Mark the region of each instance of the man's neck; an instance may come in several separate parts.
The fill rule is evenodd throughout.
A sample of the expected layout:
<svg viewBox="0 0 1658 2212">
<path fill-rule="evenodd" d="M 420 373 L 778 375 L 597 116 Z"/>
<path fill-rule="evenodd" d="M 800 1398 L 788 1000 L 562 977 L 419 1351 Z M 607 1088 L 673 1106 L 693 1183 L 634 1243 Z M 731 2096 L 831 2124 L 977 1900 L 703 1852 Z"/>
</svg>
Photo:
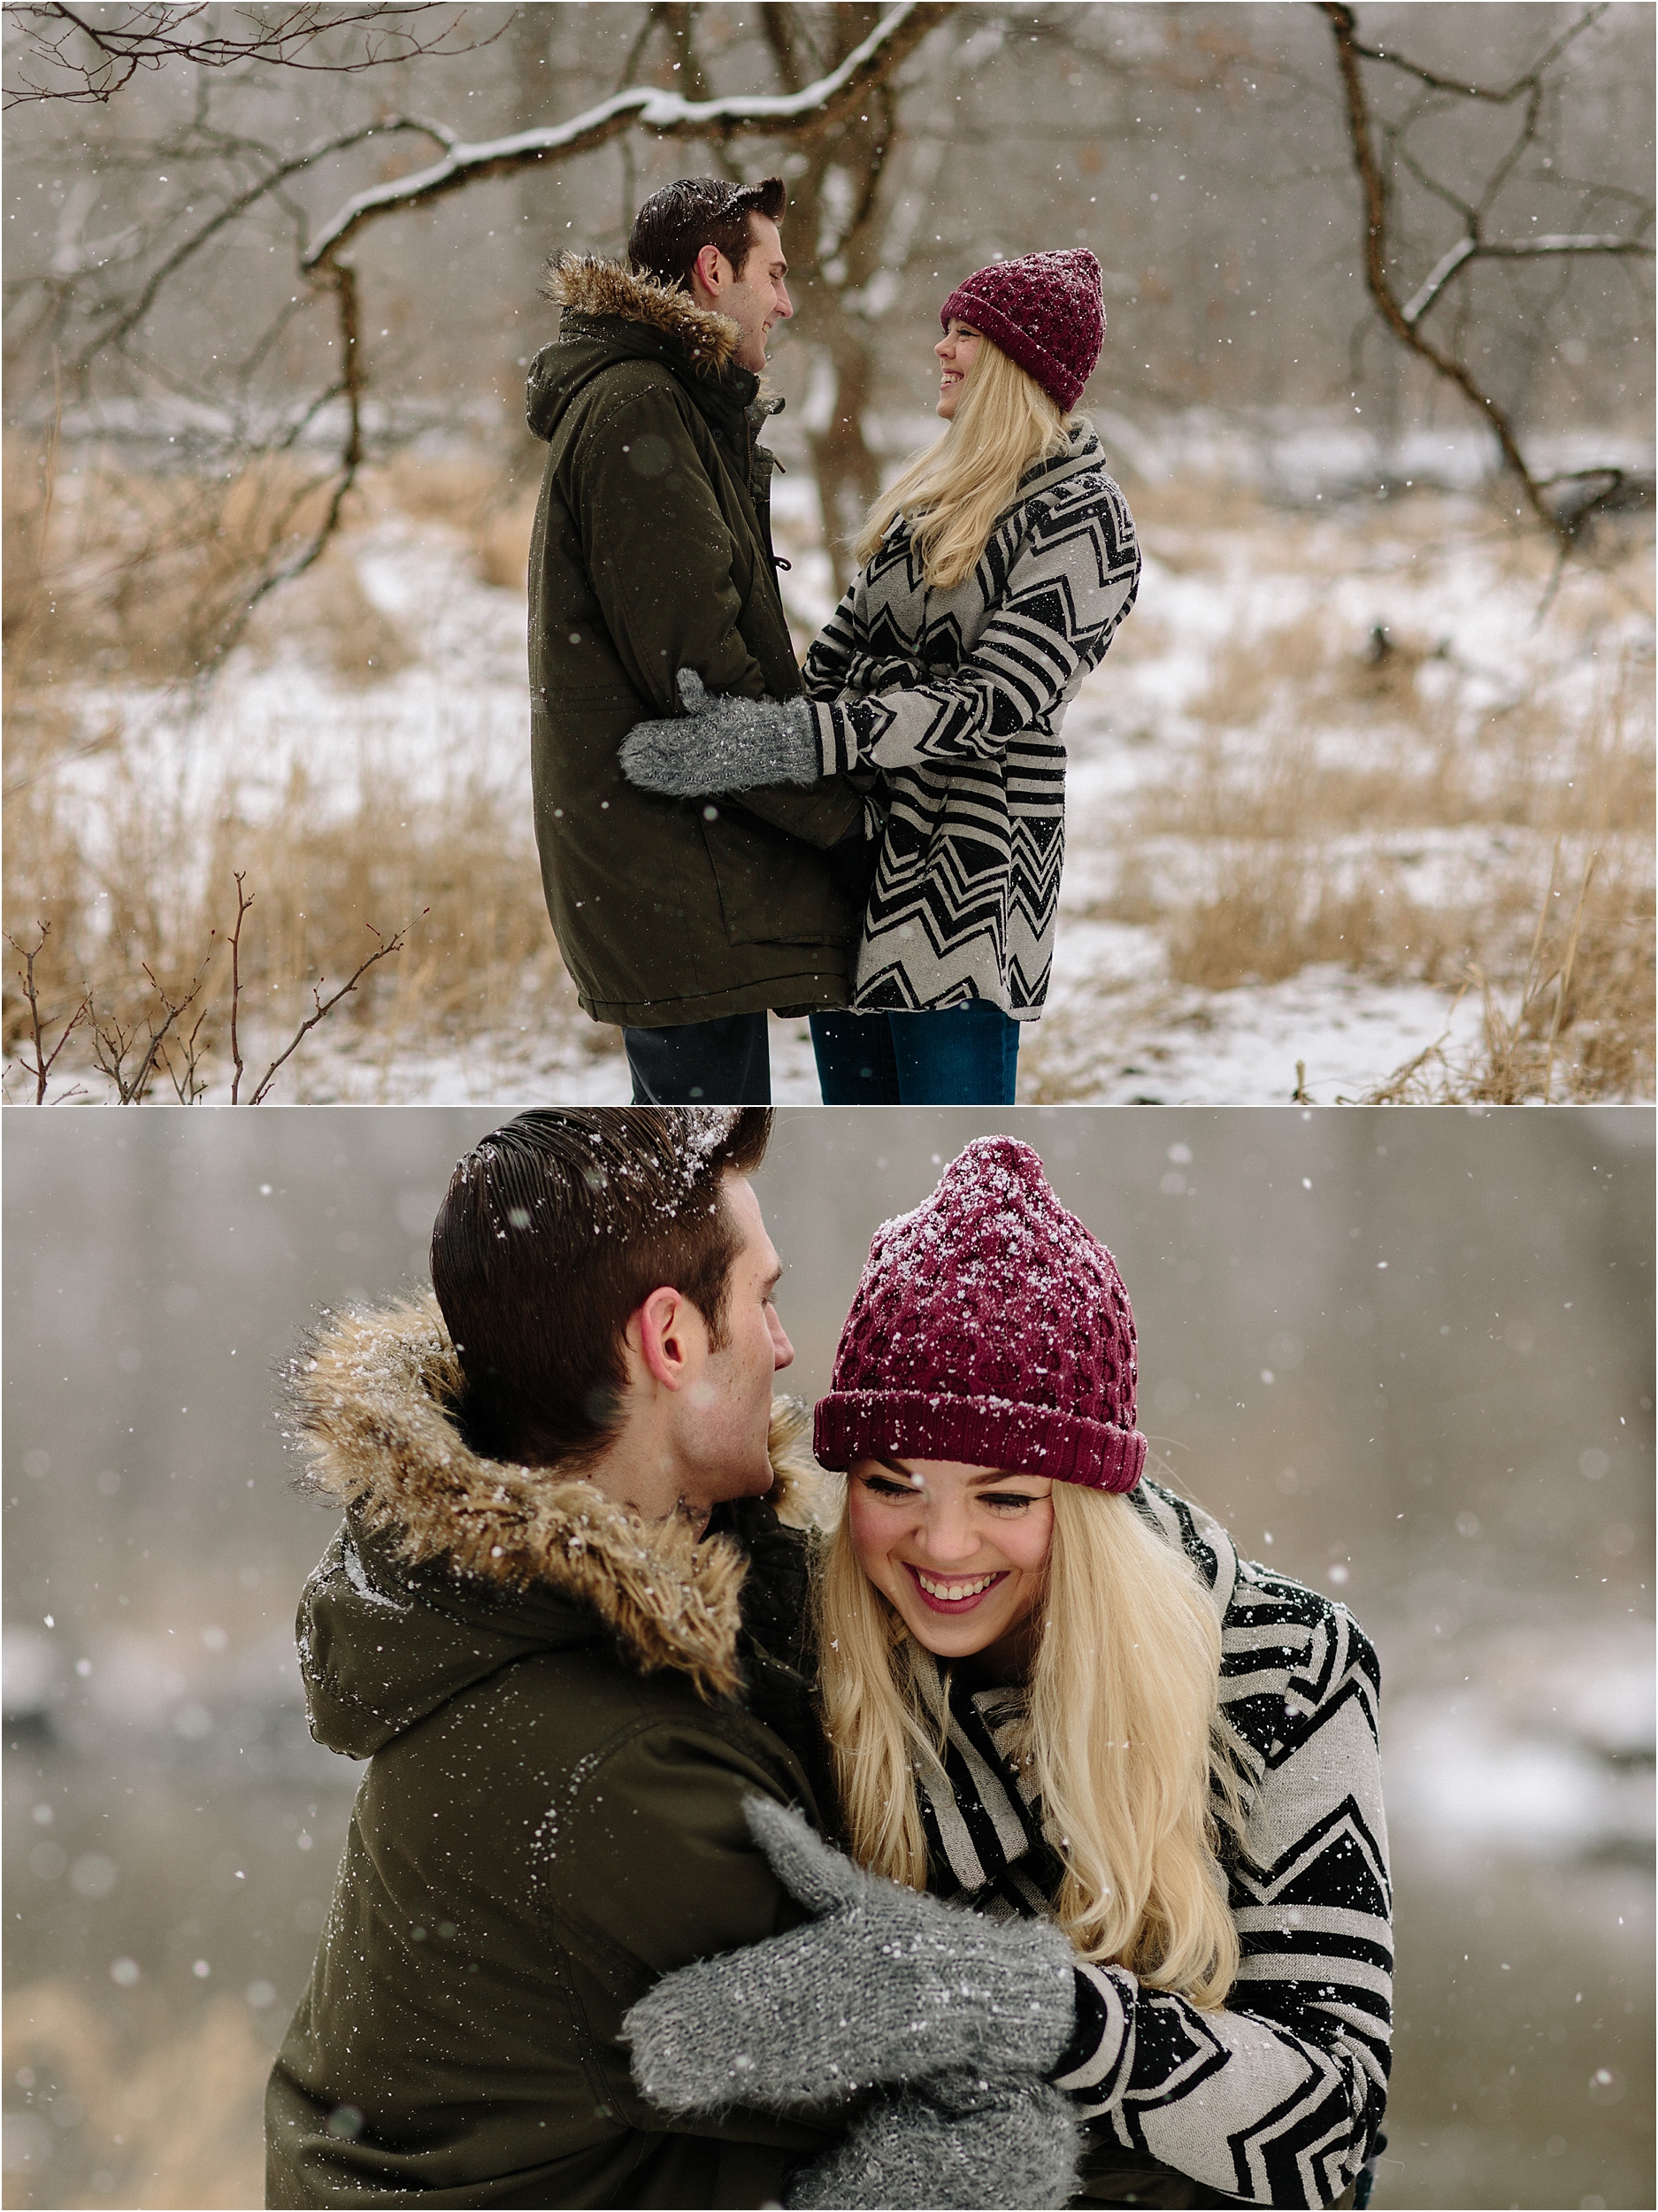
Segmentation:
<svg viewBox="0 0 1658 2212">
<path fill-rule="evenodd" d="M 613 1501 L 633 1512 L 648 1525 L 664 1522 L 679 1509 L 684 1474 L 664 1425 L 651 1418 L 649 1409 L 636 1408 L 598 1456 L 584 1471 L 584 1478 Z"/>
</svg>

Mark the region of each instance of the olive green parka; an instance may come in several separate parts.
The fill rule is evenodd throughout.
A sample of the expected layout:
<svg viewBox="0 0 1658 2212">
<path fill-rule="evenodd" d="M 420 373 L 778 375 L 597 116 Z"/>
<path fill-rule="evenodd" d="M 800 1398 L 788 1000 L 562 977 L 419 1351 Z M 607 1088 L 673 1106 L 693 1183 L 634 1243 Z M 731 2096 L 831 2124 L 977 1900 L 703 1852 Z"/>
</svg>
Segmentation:
<svg viewBox="0 0 1658 2212">
<path fill-rule="evenodd" d="M 656 1028 L 749 1011 L 842 1006 L 858 910 L 828 851 L 861 824 L 862 799 L 846 779 L 746 794 L 737 802 L 674 799 L 634 789 L 620 773 L 618 746 L 636 721 L 678 713 L 677 669 L 692 667 L 711 691 L 783 699 L 799 695 L 800 678 L 776 580 L 770 528 L 771 454 L 756 443 L 759 382 L 735 361 L 736 325 L 625 265 L 566 254 L 549 268 L 546 290 L 563 308 L 559 339 L 537 355 L 529 375 L 527 423 L 549 448 L 531 547 L 529 643 L 535 825 L 548 908 L 563 956 L 586 1010 L 601 1020 Z"/>
<path fill-rule="evenodd" d="M 471 1452 L 451 1415 L 462 1378 L 434 1301 L 335 1322 L 296 1375 L 299 1423 L 319 1490 L 346 1506 L 345 1521 L 305 1590 L 297 1630 L 313 1733 L 332 1748 L 367 1761 L 311 1978 L 273 2068 L 267 2093 L 267 2201 L 273 2206 L 756 2206 L 781 2197 L 786 2167 L 830 2139 L 810 2127 L 739 2109 L 716 2122 L 669 2123 L 633 2087 L 620 2026 L 629 2007 L 667 1970 L 792 1927 L 802 1916 L 750 1840 L 741 1808 L 756 1793 L 823 1816 L 822 1756 L 802 1678 L 791 1664 L 805 1609 L 804 1540 L 762 1499 L 720 1509 L 726 1529 L 699 1542 L 682 1522 L 648 1527 L 588 1483 L 486 1460 Z"/>
</svg>

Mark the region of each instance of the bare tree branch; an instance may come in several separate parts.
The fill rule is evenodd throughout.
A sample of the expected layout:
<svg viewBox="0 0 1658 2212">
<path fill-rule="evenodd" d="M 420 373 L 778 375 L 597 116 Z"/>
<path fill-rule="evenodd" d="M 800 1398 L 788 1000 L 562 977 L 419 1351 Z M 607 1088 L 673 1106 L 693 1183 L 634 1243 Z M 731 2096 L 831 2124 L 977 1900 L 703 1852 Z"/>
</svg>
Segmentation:
<svg viewBox="0 0 1658 2212">
<path fill-rule="evenodd" d="M 1516 260 L 1554 255 L 1623 255 L 1651 258 L 1655 255 L 1653 242 L 1614 234 L 1559 234 L 1508 242 L 1487 242 L 1468 235 L 1458 241 L 1447 253 L 1402 311 L 1406 321 L 1415 326 L 1439 296 L 1452 277 L 1472 259 Z"/>
<path fill-rule="evenodd" d="M 1432 343 L 1420 328 L 1426 315 L 1456 277 L 1479 261 L 1511 261 L 1593 255 L 1652 257 L 1654 248 L 1639 233 L 1558 234 L 1512 241 L 1485 239 L 1482 226 L 1524 149 L 1535 140 L 1548 66 L 1605 12 L 1602 5 L 1591 6 L 1565 27 L 1528 70 L 1504 87 L 1461 83 L 1358 39 L 1356 10 L 1343 0 L 1314 0 L 1332 27 L 1345 95 L 1351 149 L 1365 207 L 1363 258 L 1366 287 L 1385 324 L 1402 344 L 1462 393 L 1494 434 L 1505 465 L 1536 518 L 1565 549 L 1594 502 L 1554 504 L 1524 457 L 1512 416 L 1470 370 L 1455 337 L 1449 349 Z M 1501 107 L 1525 100 L 1521 129 L 1488 175 L 1478 203 L 1470 204 L 1423 171 L 1403 145 L 1403 134 L 1426 104 L 1380 135 L 1388 154 L 1430 191 L 1455 209 L 1466 227 L 1407 302 L 1401 299 L 1392 274 L 1397 257 L 1389 181 L 1377 147 L 1377 133 L 1360 65 L 1362 59 L 1400 70 L 1432 91 Z M 1622 486 L 1623 471 L 1607 472 Z"/>
<path fill-rule="evenodd" d="M 902 0 L 833 73 L 795 92 L 779 96 L 740 95 L 698 103 L 656 88 L 626 89 L 567 121 L 475 145 L 455 144 L 431 167 L 354 195 L 320 229 L 301 258 L 307 272 L 331 259 L 365 225 L 388 212 L 426 204 L 486 178 L 510 174 L 554 157 L 567 157 L 591 150 L 635 127 L 667 138 L 718 138 L 743 134 L 805 137 L 826 130 L 856 110 L 952 11 L 953 0 Z"/>
<path fill-rule="evenodd" d="M 211 71 L 253 62 L 316 73 L 352 74 L 421 56 L 436 57 L 473 51 L 502 35 L 457 41 L 466 12 L 460 8 L 438 10 L 419 0 L 350 9 L 312 5 L 230 11 L 246 27 L 239 33 L 214 28 L 212 17 L 192 36 L 188 27 L 210 13 L 205 4 L 146 4 L 130 7 L 116 23 L 57 1 L 57 4 L 12 5 L 8 12 L 23 45 L 22 69 L 35 71 L 4 90 L 6 108 L 46 101 L 106 104 L 142 70 L 154 71 L 174 60 Z M 316 41 L 360 28 L 364 35 L 360 54 L 336 58 L 311 55 Z M 405 24 L 437 16 L 437 27 L 420 32 Z"/>
</svg>

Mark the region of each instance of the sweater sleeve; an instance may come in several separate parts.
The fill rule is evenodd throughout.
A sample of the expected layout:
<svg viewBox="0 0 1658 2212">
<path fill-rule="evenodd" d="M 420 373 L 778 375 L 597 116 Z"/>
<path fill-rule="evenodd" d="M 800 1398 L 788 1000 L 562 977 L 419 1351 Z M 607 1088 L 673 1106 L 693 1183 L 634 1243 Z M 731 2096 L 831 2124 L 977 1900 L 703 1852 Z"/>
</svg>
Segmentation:
<svg viewBox="0 0 1658 2212">
<path fill-rule="evenodd" d="M 810 648 L 802 671 L 803 690 L 809 699 L 832 701 L 848 682 L 848 672 L 860 644 L 856 610 L 859 580 L 855 577 L 830 618 Z"/>
<path fill-rule="evenodd" d="M 1330 2206 L 1343 2193 L 1368 2157 L 1385 2108 L 1391 2041 L 1391 1898 L 1377 1737 L 1379 1674 L 1374 1650 L 1344 1609 L 1247 1568 L 1240 1581 L 1250 1621 L 1228 1635 L 1231 1676 L 1226 1687 L 1243 1693 L 1245 1733 L 1270 1729 L 1246 1830 L 1248 1860 L 1232 1872 L 1232 1904 L 1245 1956 L 1224 2009 L 1203 2012 L 1183 1998 L 1148 1988 L 1122 1968 L 1078 1967 L 1078 2032 L 1055 2078 L 1109 2143 L 1148 2154 L 1210 2187 L 1256 2205 Z M 1273 1620 L 1275 1593 L 1283 1593 L 1284 1619 Z"/>
<path fill-rule="evenodd" d="M 1026 527 L 1009 547 L 994 535 L 982 559 L 990 565 L 994 610 L 972 648 L 949 673 L 930 682 L 889 689 L 840 704 L 825 699 L 814 681 L 808 687 L 825 774 L 859 766 L 948 768 L 956 760 L 999 759 L 1010 738 L 1050 716 L 1068 701 L 1086 673 L 1100 662 L 1135 599 L 1140 559 L 1132 518 L 1118 488 L 1102 476 L 1087 474 L 1029 502 Z"/>
</svg>

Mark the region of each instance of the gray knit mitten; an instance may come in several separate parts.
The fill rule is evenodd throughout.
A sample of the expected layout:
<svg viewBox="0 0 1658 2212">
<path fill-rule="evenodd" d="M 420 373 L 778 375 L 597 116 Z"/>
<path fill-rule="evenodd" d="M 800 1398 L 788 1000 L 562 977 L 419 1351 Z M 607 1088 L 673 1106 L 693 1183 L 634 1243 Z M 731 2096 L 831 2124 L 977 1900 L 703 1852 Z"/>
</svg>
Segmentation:
<svg viewBox="0 0 1658 2212">
<path fill-rule="evenodd" d="M 1044 1921 L 1000 1924 L 868 1873 L 817 1837 L 799 1813 L 754 1797 L 745 1806 L 750 1830 L 780 1881 L 817 1918 L 747 1948 L 667 1975 L 626 2016 L 634 2077 L 646 2098 L 667 2113 L 718 2109 L 737 2103 L 775 2110 L 837 2102 L 865 2089 L 949 2082 L 952 2093 L 984 2082 L 1001 2090 L 1039 2081 L 1063 2055 L 1075 2023 L 1073 1951 L 1061 1930 Z"/>
<path fill-rule="evenodd" d="M 688 796 L 735 791 L 781 783 L 810 784 L 824 773 L 810 709 L 803 698 L 780 702 L 707 693 L 696 672 L 681 667 L 676 680 L 685 713 L 673 718 L 644 720 L 633 726 L 619 749 L 624 775 L 635 786 L 672 795 Z"/>
<path fill-rule="evenodd" d="M 795 2172 L 785 2201 L 803 2212 L 832 2207 L 852 2212 L 880 2212 L 880 2208 L 1055 2208 L 1065 2206 L 1078 2187 L 1078 2169 L 1084 2139 L 1071 2098 L 1046 2082 L 1021 2080 L 993 2091 L 977 2085 L 970 2101 L 908 2091 L 874 2100 L 833 2148 Z"/>
</svg>

